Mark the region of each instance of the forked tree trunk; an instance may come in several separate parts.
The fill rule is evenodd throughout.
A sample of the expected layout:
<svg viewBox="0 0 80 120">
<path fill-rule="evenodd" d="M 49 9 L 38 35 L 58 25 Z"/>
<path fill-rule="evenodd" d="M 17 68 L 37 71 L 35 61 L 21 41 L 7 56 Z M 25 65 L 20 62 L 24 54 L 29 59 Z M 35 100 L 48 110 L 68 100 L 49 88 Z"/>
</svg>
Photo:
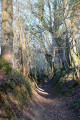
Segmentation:
<svg viewBox="0 0 80 120">
<path fill-rule="evenodd" d="M 13 17 L 13 7 L 12 0 L 2 0 L 2 57 L 6 60 L 12 65 L 13 55 L 13 31 L 12 27 Z"/>
<path fill-rule="evenodd" d="M 69 51 L 68 56 L 71 56 L 69 57 L 70 61 L 70 62 L 74 67 L 76 71 L 77 77 L 79 77 L 79 63 L 80 61 L 77 54 L 77 39 L 78 41 L 77 34 L 77 24 L 76 24 L 78 20 L 78 18 L 77 20 L 74 14 L 74 17 L 71 22 L 70 16 L 70 12 L 69 7 L 68 0 L 63 0 L 64 12 L 64 19 L 66 27 L 67 30 L 66 35 L 68 39 L 67 39 L 69 43 L 70 49 L 70 53 Z M 76 12 L 75 10 L 74 13 Z"/>
</svg>

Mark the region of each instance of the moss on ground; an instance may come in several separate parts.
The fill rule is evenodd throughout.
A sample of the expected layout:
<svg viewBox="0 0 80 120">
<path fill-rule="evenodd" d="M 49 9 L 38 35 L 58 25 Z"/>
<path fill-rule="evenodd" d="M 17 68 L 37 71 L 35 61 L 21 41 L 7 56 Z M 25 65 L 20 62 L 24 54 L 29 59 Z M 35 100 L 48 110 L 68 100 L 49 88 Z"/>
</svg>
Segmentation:
<svg viewBox="0 0 80 120">
<path fill-rule="evenodd" d="M 2 58 L 0 56 L 0 69 L 1 71 L 6 72 L 6 73 L 9 77 L 9 78 L 8 82 L 6 82 L 2 85 L 0 85 L 0 109 L 2 109 L 2 117 L 5 117 L 6 115 L 6 120 L 8 119 L 9 120 L 14 120 L 17 118 L 15 117 L 20 118 L 20 116 L 25 106 L 26 107 L 27 107 L 30 100 L 32 96 L 32 92 L 31 85 L 30 81 L 32 81 L 27 77 L 23 76 L 22 74 L 15 70 L 12 70 L 8 63 Z M 1 119 L 4 120 L 4 118 Z"/>
<path fill-rule="evenodd" d="M 11 68 L 7 61 L 5 61 L 1 56 L 0 58 L 0 70 L 6 72 L 7 75 L 10 75 L 11 73 Z"/>
</svg>

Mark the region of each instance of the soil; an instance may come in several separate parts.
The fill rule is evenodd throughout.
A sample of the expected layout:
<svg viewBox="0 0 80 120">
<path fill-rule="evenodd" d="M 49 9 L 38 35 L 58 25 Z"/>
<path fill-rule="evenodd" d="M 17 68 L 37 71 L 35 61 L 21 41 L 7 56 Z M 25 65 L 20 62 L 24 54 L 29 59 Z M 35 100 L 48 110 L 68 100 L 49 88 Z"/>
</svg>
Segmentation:
<svg viewBox="0 0 80 120">
<path fill-rule="evenodd" d="M 31 101 L 28 106 L 29 107 L 24 107 L 24 111 L 23 112 L 19 112 L 19 118 L 15 118 L 15 120 L 80 120 L 80 116 L 77 115 L 73 109 L 69 109 L 68 105 L 67 107 L 67 102 L 68 104 L 70 100 L 73 100 L 71 99 L 75 97 L 70 96 L 71 97 L 63 97 L 56 94 L 52 88 L 52 82 L 50 81 L 48 82 L 47 82 L 43 84 L 39 85 L 39 87 L 37 87 L 37 88 L 33 90 L 33 97 Z M 80 90 L 80 86 L 79 89 L 76 89 L 76 93 L 75 91 L 72 95 L 74 96 L 73 94 L 75 94 L 80 93 L 80 91 L 77 91 Z M 0 110 L 0 114 L 1 116 L 1 112 Z M 6 120 L 8 119 L 3 118 Z M 4 75 L 5 77 L 5 72 Z M 2 73 L 1 75 L 3 75 Z M 2 120 L 1 118 L 0 120 Z"/>
<path fill-rule="evenodd" d="M 65 97 L 59 96 L 54 92 L 51 86 L 53 84 L 50 82 L 46 83 L 45 83 L 41 85 L 38 87 L 37 88 L 37 89 L 33 91 L 33 99 L 29 105 L 28 108 L 25 108 L 24 113 L 25 117 L 20 120 L 80 120 L 80 117 L 75 114 L 75 112 L 71 109 L 69 109 L 67 105 L 66 105 L 69 100 L 69 97 Z"/>
</svg>

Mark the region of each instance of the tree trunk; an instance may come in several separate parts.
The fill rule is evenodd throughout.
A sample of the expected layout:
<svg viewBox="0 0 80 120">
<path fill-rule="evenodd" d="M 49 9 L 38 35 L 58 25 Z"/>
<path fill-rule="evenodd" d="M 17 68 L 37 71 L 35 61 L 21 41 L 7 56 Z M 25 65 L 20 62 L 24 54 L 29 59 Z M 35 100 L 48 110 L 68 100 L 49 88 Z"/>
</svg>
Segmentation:
<svg viewBox="0 0 80 120">
<path fill-rule="evenodd" d="M 61 57 L 60 59 L 59 49 L 56 42 L 57 41 L 57 37 L 59 26 L 59 22 L 58 24 L 59 20 L 58 22 L 57 9 L 57 1 L 55 0 L 54 3 L 54 33 L 52 33 L 52 38 L 53 52 L 53 65 L 55 68 L 53 69 L 58 69 L 59 67 L 59 70 L 62 66 Z"/>
<path fill-rule="evenodd" d="M 65 50 L 66 54 L 65 52 L 66 57 L 65 55 L 66 61 L 66 67 L 69 67 L 70 65 L 70 40 L 69 42 L 71 28 L 69 27 L 71 27 L 71 23 L 70 19 L 67 18 L 70 17 L 70 13 L 68 4 L 68 0 L 63 0 L 63 10 L 64 18 L 64 22 L 66 29 L 66 50 L 65 48 L 66 52 Z"/>
<path fill-rule="evenodd" d="M 70 50 L 71 51 L 66 52 L 69 53 L 66 55 L 68 55 L 70 60 L 70 64 L 72 64 L 76 71 L 77 77 L 79 77 L 79 73 L 78 75 L 79 71 L 78 73 L 79 69 L 79 61 L 77 53 L 77 39 L 78 41 L 77 34 L 77 28 L 76 24 L 77 20 L 75 16 L 74 17 L 71 22 L 70 16 L 70 12 L 69 7 L 68 0 L 63 0 L 64 12 L 64 22 L 65 20 L 66 29 L 67 33 L 66 31 L 67 40 L 66 43 L 68 41 L 69 46 L 68 44 L 68 46 Z M 74 12 L 75 14 L 75 11 Z"/>
<path fill-rule="evenodd" d="M 12 27 L 13 17 L 13 7 L 12 0 L 2 0 L 2 57 L 6 60 L 12 65 L 13 59 L 13 31 Z"/>
</svg>

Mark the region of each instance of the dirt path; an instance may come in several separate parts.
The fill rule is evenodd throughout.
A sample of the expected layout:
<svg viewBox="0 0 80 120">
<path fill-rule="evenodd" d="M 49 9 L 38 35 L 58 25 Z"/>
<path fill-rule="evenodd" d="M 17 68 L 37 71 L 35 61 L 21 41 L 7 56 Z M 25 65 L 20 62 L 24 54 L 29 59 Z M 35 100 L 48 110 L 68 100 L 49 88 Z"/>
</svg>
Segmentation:
<svg viewBox="0 0 80 120">
<path fill-rule="evenodd" d="M 51 87 L 51 83 L 49 84 L 50 83 L 46 83 L 41 86 L 39 86 L 39 88 L 35 91 L 33 91 L 34 95 L 34 97 L 32 101 L 27 109 L 25 107 L 24 114 L 26 117 L 27 115 L 27 119 L 25 120 L 79 120 L 76 116 L 73 111 L 69 110 L 66 105 L 66 102 L 67 98 L 57 96 L 56 94 L 52 92 Z"/>
</svg>

